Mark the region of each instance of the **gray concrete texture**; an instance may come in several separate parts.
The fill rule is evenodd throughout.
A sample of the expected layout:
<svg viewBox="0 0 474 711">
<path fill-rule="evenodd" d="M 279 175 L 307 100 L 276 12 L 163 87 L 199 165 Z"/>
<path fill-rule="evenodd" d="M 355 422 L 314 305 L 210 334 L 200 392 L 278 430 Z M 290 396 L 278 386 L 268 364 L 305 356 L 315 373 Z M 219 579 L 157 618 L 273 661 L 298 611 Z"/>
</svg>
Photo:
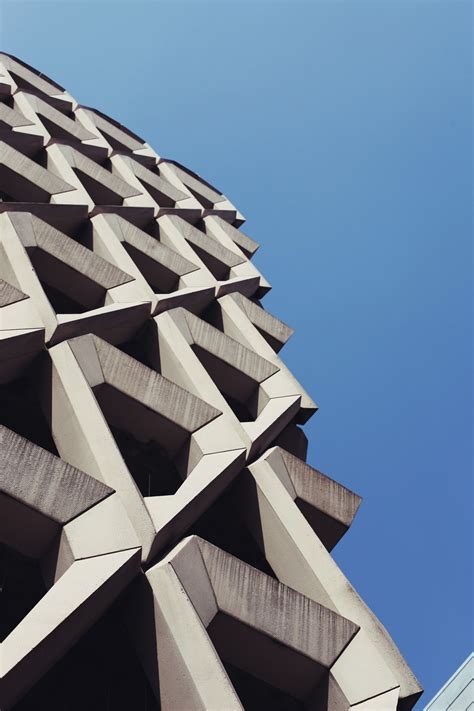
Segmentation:
<svg viewBox="0 0 474 711">
<path fill-rule="evenodd" d="M 259 244 L 239 229 L 245 218 L 220 190 L 178 162 L 160 157 L 142 138 L 101 112 L 81 105 L 63 88 L 17 58 L 0 53 L 0 595 L 0 710 L 159 709 L 166 711 L 253 709 L 333 711 L 408 711 L 423 691 L 391 638 L 337 566 L 330 552 L 352 524 L 361 497 L 306 462 L 307 440 L 301 427 L 318 408 L 278 355 L 294 331 L 266 310 L 261 301 L 271 286 L 250 261 Z"/>
</svg>

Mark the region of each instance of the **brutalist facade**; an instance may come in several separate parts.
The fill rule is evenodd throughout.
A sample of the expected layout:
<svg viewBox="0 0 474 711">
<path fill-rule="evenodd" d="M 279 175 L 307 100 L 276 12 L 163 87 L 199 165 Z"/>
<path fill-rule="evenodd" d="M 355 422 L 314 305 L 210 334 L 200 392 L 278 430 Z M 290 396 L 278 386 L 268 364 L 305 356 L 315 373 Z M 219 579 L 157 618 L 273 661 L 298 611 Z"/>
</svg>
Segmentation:
<svg viewBox="0 0 474 711">
<path fill-rule="evenodd" d="M 1 546 L 0 639 L 0 708 L 20 711 L 153 710 L 311 709 L 315 711 L 411 709 L 422 690 L 385 629 L 336 566 L 330 552 L 351 524 L 361 498 L 306 463 L 306 438 L 301 427 L 318 408 L 277 355 L 292 330 L 261 307 L 261 299 L 271 286 L 250 261 L 258 245 L 239 228 L 244 218 L 226 196 L 190 170 L 159 155 L 139 137 L 100 111 L 79 105 L 61 86 L 12 56 L 0 55 L 0 535 Z"/>
</svg>

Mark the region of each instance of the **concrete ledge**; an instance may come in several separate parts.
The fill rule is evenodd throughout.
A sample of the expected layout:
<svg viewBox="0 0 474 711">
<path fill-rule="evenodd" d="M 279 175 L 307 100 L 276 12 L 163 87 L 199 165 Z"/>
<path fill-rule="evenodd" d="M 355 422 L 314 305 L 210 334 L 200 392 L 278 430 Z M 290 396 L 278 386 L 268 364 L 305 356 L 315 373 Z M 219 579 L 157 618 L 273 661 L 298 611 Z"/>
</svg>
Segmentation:
<svg viewBox="0 0 474 711">
<path fill-rule="evenodd" d="M 340 484 L 283 449 L 277 448 L 264 454 L 266 461 L 272 464 L 277 475 L 283 462 L 286 472 L 294 488 L 294 500 L 306 519 L 328 550 L 332 549 L 349 528 L 360 505 L 361 500 L 359 496 Z"/>
<path fill-rule="evenodd" d="M 15 199 L 20 201 L 27 196 L 30 201 L 49 202 L 52 196 L 74 190 L 74 186 L 42 167 L 22 153 L 9 145 L 5 141 L 0 141 L 0 186 L 2 190 Z"/>
<path fill-rule="evenodd" d="M 132 406 L 131 401 L 126 408 L 115 407 L 120 404 L 109 390 L 102 390 L 99 396 L 102 408 L 108 414 L 108 419 L 120 427 L 124 426 L 142 437 L 150 436 L 153 430 L 172 449 L 179 447 L 185 437 L 207 424 L 220 415 L 219 411 L 181 388 L 155 371 L 147 367 L 96 336 L 84 336 L 68 342 L 92 388 L 105 384 L 118 393 L 134 401 L 139 406 Z M 150 413 L 160 416 L 159 427 L 154 427 L 155 423 Z M 170 423 L 167 427 L 162 419 Z"/>
<path fill-rule="evenodd" d="M 34 509 L 60 524 L 66 523 L 113 493 L 112 489 L 0 424 L 0 491 Z"/>
<path fill-rule="evenodd" d="M 269 577 L 200 538 L 194 536 L 183 541 L 160 563 L 147 571 L 140 595 L 143 601 L 147 591 L 154 610 L 155 634 L 148 644 L 143 638 L 136 618 L 129 618 L 129 627 L 153 688 L 164 709 L 189 708 L 188 685 L 186 680 L 200 660 L 207 660 L 208 669 L 215 668 L 214 674 L 192 674 L 198 698 L 208 698 L 223 692 L 229 697 L 224 708 L 235 708 L 228 681 L 221 662 L 232 664 L 300 699 L 305 699 L 317 686 L 319 681 L 357 632 L 357 626 Z M 180 651 L 181 663 L 173 668 L 165 663 L 171 647 Z M 177 581 L 184 595 L 170 597 L 165 590 Z M 130 607 L 139 618 L 138 601 L 131 598 Z M 163 635 L 162 620 L 175 620 Z M 188 618 L 186 627 L 177 620 Z M 165 664 L 167 672 L 163 680 L 162 673 Z"/>
<path fill-rule="evenodd" d="M 260 245 L 247 235 L 236 228 L 225 220 L 215 214 L 214 216 L 208 216 L 203 219 L 203 222 L 206 233 L 212 236 L 215 236 L 215 230 L 219 229 L 223 230 L 244 253 L 249 258 L 257 251 Z"/>
</svg>

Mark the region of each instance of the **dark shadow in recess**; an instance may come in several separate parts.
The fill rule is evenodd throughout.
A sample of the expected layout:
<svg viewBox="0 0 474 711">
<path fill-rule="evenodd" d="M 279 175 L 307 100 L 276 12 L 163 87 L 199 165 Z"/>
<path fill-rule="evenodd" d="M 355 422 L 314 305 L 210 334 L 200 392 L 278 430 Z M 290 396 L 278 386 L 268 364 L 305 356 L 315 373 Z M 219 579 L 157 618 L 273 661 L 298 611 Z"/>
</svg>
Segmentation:
<svg viewBox="0 0 474 711">
<path fill-rule="evenodd" d="M 31 610 L 42 597 L 46 591 L 38 561 L 31 559 L 0 543 L 0 644 Z"/>
<path fill-rule="evenodd" d="M 267 709 L 273 711 L 304 711 L 305 707 L 303 702 L 249 674 L 226 662 L 224 666 L 228 675 L 243 706 L 246 711 L 262 711 Z"/>
<path fill-rule="evenodd" d="M 255 541 L 241 517 L 235 502 L 238 498 L 236 494 L 236 487 L 238 487 L 238 480 L 223 493 L 193 525 L 187 534 L 199 536 L 266 574 L 276 579 L 274 572 Z"/>
<path fill-rule="evenodd" d="M 124 460 L 134 480 L 143 496 L 158 496 L 174 494 L 183 483 L 173 462 L 164 450 L 155 441 L 141 442 L 127 432 L 111 427 L 111 431 Z"/>
<path fill-rule="evenodd" d="M 15 711 L 106 711 L 159 711 L 160 706 L 155 698 L 121 621 L 117 605 L 115 605 L 30 691 L 14 708 Z"/>
<path fill-rule="evenodd" d="M 34 384 L 30 378 L 22 377 L 9 383 L 0 385 L 0 423 L 22 436 L 53 454 L 59 456 L 58 452 L 53 440 L 48 422 L 41 408 Z"/>
</svg>

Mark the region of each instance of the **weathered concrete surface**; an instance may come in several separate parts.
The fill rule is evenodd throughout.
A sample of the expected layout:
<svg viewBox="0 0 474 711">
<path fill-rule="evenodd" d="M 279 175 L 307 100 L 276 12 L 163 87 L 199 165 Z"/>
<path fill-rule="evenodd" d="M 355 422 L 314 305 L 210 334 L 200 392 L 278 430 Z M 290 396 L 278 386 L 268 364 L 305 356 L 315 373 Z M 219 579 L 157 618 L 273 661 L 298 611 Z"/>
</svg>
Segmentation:
<svg viewBox="0 0 474 711">
<path fill-rule="evenodd" d="M 114 398 L 109 388 L 98 395 L 103 409 L 116 426 L 128 429 L 144 437 L 157 436 L 171 448 L 179 446 L 174 440 L 180 436 L 174 429 L 182 430 L 184 436 L 199 429 L 220 415 L 219 411 L 181 388 L 154 371 L 95 336 L 85 336 L 68 342 L 92 388 L 105 384 L 113 390 L 127 398 L 127 404 L 122 400 L 124 407 L 120 407 L 121 398 Z M 156 422 L 152 416 L 152 412 L 160 417 Z M 169 422 L 171 426 L 164 424 L 163 419 Z"/>
<path fill-rule="evenodd" d="M 328 550 L 332 549 L 350 526 L 361 502 L 361 498 L 356 494 L 324 474 L 283 449 L 279 449 L 270 455 L 272 460 L 281 457 L 287 473 L 294 488 L 296 504 L 324 544 Z"/>
<path fill-rule="evenodd" d="M 411 709 L 421 692 L 421 688 L 390 636 L 339 569 L 326 548 L 313 531 L 294 501 L 294 488 L 287 471 L 269 452 L 249 467 L 250 478 L 242 480 L 243 488 L 240 506 L 255 539 L 279 579 L 314 600 L 338 612 L 360 626 L 360 632 L 332 667 L 332 674 L 352 707 L 399 687 L 400 703 Z"/>
<path fill-rule="evenodd" d="M 113 493 L 112 489 L 75 468 L 0 424 L 0 491 L 34 509 L 61 524 L 66 523 L 103 499 Z"/>
<path fill-rule="evenodd" d="M 243 232 L 216 215 L 203 218 L 203 222 L 206 233 L 215 236 L 215 231 L 222 230 L 237 244 L 248 257 L 250 257 L 256 252 L 260 245 Z"/>
<path fill-rule="evenodd" d="M 15 107 L 26 119 L 39 126 L 46 143 L 53 138 L 74 139 L 81 141 L 86 141 L 97 137 L 93 133 L 89 131 L 77 120 L 73 120 L 64 113 L 39 97 L 29 93 L 23 92 L 17 92 L 15 95 Z"/>
<path fill-rule="evenodd" d="M 22 244 L 31 255 L 31 259 L 40 278 L 80 303 L 93 309 L 105 296 L 106 291 L 122 284 L 132 281 L 133 277 L 127 274 L 82 245 L 60 232 L 50 225 L 31 214 L 32 213 L 9 213 L 9 219 Z"/>
<path fill-rule="evenodd" d="M 210 580 L 220 614 L 218 621 L 214 618 L 209 631 L 214 643 L 228 661 L 251 673 L 260 673 L 264 680 L 288 691 L 298 698 L 305 698 L 320 678 L 323 669 L 331 667 L 358 630 L 357 625 L 247 565 L 207 542 L 200 540 L 199 546 Z M 236 620 L 248 630 L 244 632 L 236 624 Z M 282 653 L 282 644 L 286 649 L 286 653 Z"/>
<path fill-rule="evenodd" d="M 28 296 L 7 282 L 0 278 L 0 308 L 23 300 L 29 298 Z"/>
<path fill-rule="evenodd" d="M 123 147 L 131 151 L 143 149 L 146 144 L 138 139 L 136 136 L 116 122 L 103 114 L 99 111 L 86 107 L 79 107 L 77 115 L 85 114 L 96 127 L 103 131 L 106 136 L 117 144 L 117 147 Z"/>
<path fill-rule="evenodd" d="M 261 307 L 261 306 L 239 293 L 234 293 L 231 296 L 245 312 L 249 319 L 277 353 L 288 340 L 295 331 L 291 328 Z"/>
<path fill-rule="evenodd" d="M 141 602 L 131 604 L 128 624 L 156 694 L 165 709 L 195 707 L 189 700 L 188 682 L 180 687 L 178 679 L 188 680 L 190 671 L 204 664 L 208 670 L 194 675 L 197 708 L 202 708 L 198 700 L 222 694 L 228 697 L 223 708 L 236 708 L 219 668 L 218 659 L 230 663 L 302 699 L 306 698 L 318 684 L 319 680 L 356 633 L 357 626 L 254 569 L 200 538 L 192 537 L 182 542 L 160 563 L 146 572 L 147 583 L 141 582 Z M 145 634 L 150 638 L 147 643 L 142 632 L 145 621 L 142 610 L 148 602 L 154 609 L 155 628 L 153 636 L 149 627 Z M 172 648 L 182 653 L 180 663 L 171 665 L 167 658 Z M 192 644 L 192 637 L 200 640 L 199 651 Z M 166 678 L 163 685 L 158 680 L 165 668 Z M 164 619 L 175 620 L 164 629 Z M 327 625 L 331 629 L 330 642 L 326 633 Z M 173 599 L 168 598 L 174 586 Z M 186 625 L 177 622 L 187 619 Z"/>
<path fill-rule="evenodd" d="M 15 200 L 46 202 L 50 201 L 51 196 L 74 190 L 73 185 L 58 177 L 3 141 L 0 141 L 0 189 Z"/>
</svg>

